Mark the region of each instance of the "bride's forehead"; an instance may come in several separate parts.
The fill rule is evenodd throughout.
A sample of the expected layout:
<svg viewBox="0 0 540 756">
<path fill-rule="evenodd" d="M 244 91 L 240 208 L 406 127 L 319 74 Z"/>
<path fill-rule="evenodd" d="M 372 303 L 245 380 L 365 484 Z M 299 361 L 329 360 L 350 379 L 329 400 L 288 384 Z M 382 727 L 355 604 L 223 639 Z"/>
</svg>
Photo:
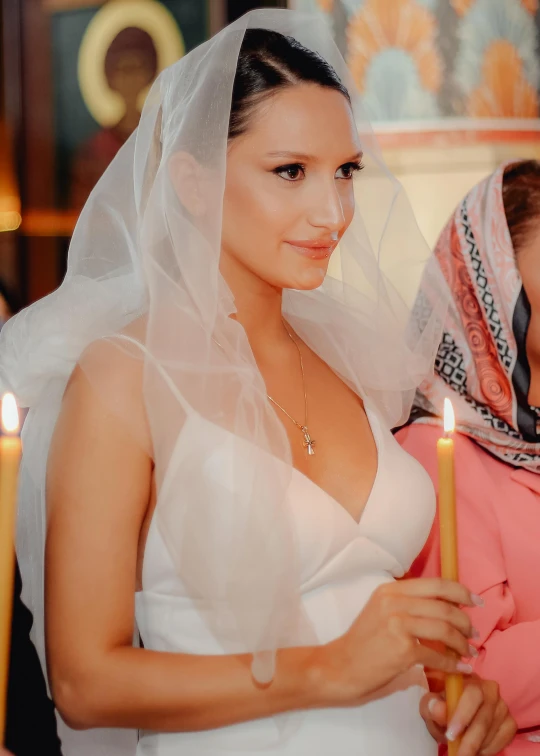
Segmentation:
<svg viewBox="0 0 540 756">
<path fill-rule="evenodd" d="M 297 85 L 273 93 L 259 103 L 250 115 L 246 138 L 266 143 L 270 152 L 274 149 L 290 149 L 283 146 L 283 141 L 296 142 L 305 151 L 307 139 L 312 149 L 323 147 L 327 150 L 337 144 L 346 151 L 359 146 L 358 135 L 351 107 L 345 96 L 340 92 L 330 88 L 313 85 Z"/>
</svg>

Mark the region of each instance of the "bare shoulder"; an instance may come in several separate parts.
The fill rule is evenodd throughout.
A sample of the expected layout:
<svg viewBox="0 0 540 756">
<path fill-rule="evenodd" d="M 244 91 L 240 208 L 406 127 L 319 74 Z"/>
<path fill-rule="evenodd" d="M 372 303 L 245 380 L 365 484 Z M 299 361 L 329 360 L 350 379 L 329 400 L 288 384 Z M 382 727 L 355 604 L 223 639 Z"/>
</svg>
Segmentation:
<svg viewBox="0 0 540 756">
<path fill-rule="evenodd" d="M 150 454 L 150 436 L 143 397 L 143 385 L 144 353 L 143 349 L 144 325 L 143 319 L 139 318 L 123 332 L 91 343 L 83 352 L 67 384 L 61 411 L 60 424 L 67 421 L 72 432 L 82 428 L 88 434 L 94 430 L 103 433 L 105 428 L 131 438 Z"/>
</svg>

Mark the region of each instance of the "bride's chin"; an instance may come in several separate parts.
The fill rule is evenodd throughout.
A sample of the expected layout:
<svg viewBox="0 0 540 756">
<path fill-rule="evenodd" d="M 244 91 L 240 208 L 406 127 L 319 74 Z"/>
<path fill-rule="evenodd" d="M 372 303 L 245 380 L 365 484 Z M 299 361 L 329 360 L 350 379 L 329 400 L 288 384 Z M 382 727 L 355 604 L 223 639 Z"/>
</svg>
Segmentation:
<svg viewBox="0 0 540 756">
<path fill-rule="evenodd" d="M 317 288 L 322 285 L 327 273 L 327 265 L 305 267 L 298 275 L 298 280 L 295 286 L 290 287 L 301 290 L 312 290 Z"/>
<path fill-rule="evenodd" d="M 309 265 L 303 266 L 299 269 L 284 271 L 279 275 L 272 278 L 263 277 L 263 279 L 275 287 L 282 290 L 291 290 L 308 291 L 316 289 L 322 285 L 327 274 L 327 261 L 321 261 L 320 265 Z"/>
</svg>

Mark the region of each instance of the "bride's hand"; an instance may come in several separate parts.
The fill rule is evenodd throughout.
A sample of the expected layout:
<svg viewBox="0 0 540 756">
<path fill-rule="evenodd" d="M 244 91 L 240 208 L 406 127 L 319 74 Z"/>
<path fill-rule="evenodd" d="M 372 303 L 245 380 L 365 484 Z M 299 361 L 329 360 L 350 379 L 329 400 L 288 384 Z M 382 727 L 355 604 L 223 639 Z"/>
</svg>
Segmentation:
<svg viewBox="0 0 540 756">
<path fill-rule="evenodd" d="M 469 639 L 473 633 L 469 617 L 458 605 L 470 606 L 478 605 L 481 601 L 460 584 L 445 580 L 420 578 L 385 584 L 376 589 L 363 610 L 346 634 L 321 648 L 322 674 L 327 695 L 335 705 L 357 704 L 377 696 L 380 689 L 398 676 L 416 665 L 420 665 L 445 672 L 461 672 L 469 675 L 473 670 L 459 659 L 470 656 Z M 437 640 L 456 652 L 460 658 L 454 658 L 428 644 Z"/>
<path fill-rule="evenodd" d="M 463 733 L 458 756 L 493 756 L 499 753 L 510 744 L 516 734 L 516 723 L 509 713 L 508 708 L 500 697 L 497 682 L 482 680 L 475 675 L 465 679 L 466 686 L 452 721 L 448 724 L 444 694 L 427 693 L 422 699 L 420 709 L 421 714 L 431 735 L 440 743 L 445 743 L 449 739 L 453 740 Z"/>
</svg>

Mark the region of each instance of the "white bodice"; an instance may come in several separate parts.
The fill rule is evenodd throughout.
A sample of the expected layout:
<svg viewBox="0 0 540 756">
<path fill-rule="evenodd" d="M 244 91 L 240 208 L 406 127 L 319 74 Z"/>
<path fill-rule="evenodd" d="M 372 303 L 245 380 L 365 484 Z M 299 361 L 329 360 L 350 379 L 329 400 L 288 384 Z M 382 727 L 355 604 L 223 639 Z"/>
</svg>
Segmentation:
<svg viewBox="0 0 540 756">
<path fill-rule="evenodd" d="M 336 638 L 348 629 L 377 586 L 405 574 L 427 538 L 434 515 L 435 499 L 431 481 L 421 466 L 401 448 L 371 409 L 367 413 L 378 450 L 378 467 L 374 485 L 358 524 L 336 500 L 295 469 L 287 492 L 301 563 L 301 601 L 320 644 Z M 426 687 L 422 669 L 415 669 L 393 683 L 385 696 L 361 707 L 313 711 L 271 718 L 206 732 L 170 734 L 142 733 L 136 756 L 188 756 L 231 753 L 256 754 L 264 752 L 268 756 L 327 756 L 331 752 L 344 756 L 435 756 L 437 749 L 419 715 L 419 700 Z M 173 563 L 160 530 L 159 517 L 154 517 L 148 534 L 143 567 L 143 589 L 136 597 L 137 624 L 146 649 L 197 654 L 221 654 L 226 652 L 212 634 L 199 603 L 191 599 Z M 197 434 L 216 433 L 218 438 L 205 465 L 205 474 L 218 478 L 226 490 L 230 476 L 234 436 L 203 421 L 190 427 L 190 443 L 197 445 Z M 179 495 L 165 480 L 159 497 Z M 226 533 L 226 512 L 219 510 L 215 515 L 222 518 Z M 291 638 L 291 645 L 297 645 L 302 639 Z"/>
</svg>

